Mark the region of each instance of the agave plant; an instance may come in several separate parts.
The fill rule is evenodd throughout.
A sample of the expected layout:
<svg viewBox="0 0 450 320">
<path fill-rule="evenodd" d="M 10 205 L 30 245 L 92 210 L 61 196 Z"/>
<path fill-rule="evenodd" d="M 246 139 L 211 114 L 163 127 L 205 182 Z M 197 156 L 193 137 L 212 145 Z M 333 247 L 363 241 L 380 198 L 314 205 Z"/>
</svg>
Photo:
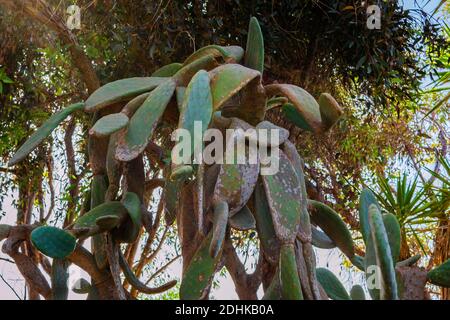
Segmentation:
<svg viewBox="0 0 450 320">
<path fill-rule="evenodd" d="M 265 299 L 327 299 L 328 281 L 317 281 L 323 271 L 316 271 L 313 244 L 319 247 L 338 247 L 358 266 L 378 265 L 382 271 L 381 298 L 394 299 L 398 297 L 394 265 L 398 257 L 397 227 L 395 218 L 382 216 L 371 193 L 362 195 L 361 222 L 367 253 L 365 259 L 356 256 L 351 235 L 337 213 L 323 204 L 307 199 L 303 162 L 294 145 L 288 140 L 289 132 L 265 120 L 267 109 L 280 108 L 287 119 L 303 129 L 320 135 L 332 128 L 343 112 L 333 97 L 324 92 L 317 100 L 302 88 L 289 84 L 263 84 L 262 79 L 264 64 L 264 47 L 262 33 L 257 20 L 253 17 L 250 21 L 246 50 L 236 46 L 211 45 L 198 50 L 181 63 L 173 63 L 156 70 L 150 77 L 130 78 L 111 82 L 99 88 L 84 102 L 73 104 L 54 115 L 24 143 L 10 161 L 9 165 L 15 165 L 33 151 L 68 115 L 82 112 L 91 113 L 93 121 L 89 134 L 89 160 L 93 176 L 83 212 L 72 224 L 63 229 L 42 225 L 29 226 L 31 243 L 43 254 L 53 258 L 52 294 L 44 294 L 47 298 L 62 299 L 68 297 L 64 285 L 68 261 L 77 264 L 88 272 L 92 279 L 91 284 L 81 279 L 74 289 L 93 299 L 128 299 L 129 295 L 122 283 L 122 274 L 134 290 L 149 294 L 158 293 L 175 286 L 175 280 L 156 288 L 148 287 L 138 279 L 122 253 L 120 244 L 138 242 L 142 227 L 149 231 L 152 225 L 144 197 L 145 168 L 144 155 L 161 168 L 164 178 L 163 198 L 165 219 L 168 226 L 176 221 L 182 248 L 183 266 L 180 294 L 181 299 L 207 299 L 213 277 L 224 265 L 232 275 L 241 297 L 256 298 L 256 292 L 262 280 Z M 276 128 L 280 133 L 278 142 L 272 143 L 257 136 L 255 143 L 263 145 L 272 151 L 279 150 L 279 170 L 271 175 L 263 175 L 262 170 L 268 165 L 259 159 L 256 163 L 197 164 L 179 163 L 176 153 L 168 164 L 163 157 L 170 152 L 158 137 L 158 131 L 163 127 L 184 129 L 192 133 L 192 145 L 209 146 L 194 132 L 196 120 L 202 124 L 202 133 L 208 128 L 221 129 Z M 254 275 L 244 275 L 229 235 L 234 231 L 256 229 L 260 243 L 259 262 Z M 1 238 L 8 238 L 13 227 L 1 225 Z M 92 252 L 88 252 L 79 243 L 90 238 Z M 361 296 L 356 288 L 353 296 Z"/>
</svg>

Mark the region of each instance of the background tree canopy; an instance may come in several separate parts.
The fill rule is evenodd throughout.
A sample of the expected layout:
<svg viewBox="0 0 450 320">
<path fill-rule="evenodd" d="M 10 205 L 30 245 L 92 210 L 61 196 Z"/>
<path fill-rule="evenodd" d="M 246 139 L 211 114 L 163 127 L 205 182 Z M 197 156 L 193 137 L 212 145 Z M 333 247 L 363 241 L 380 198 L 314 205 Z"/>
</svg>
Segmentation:
<svg viewBox="0 0 450 320">
<path fill-rule="evenodd" d="M 28 224 L 44 219 L 53 224 L 69 225 L 80 211 L 80 203 L 88 187 L 89 167 L 87 134 L 90 118 L 69 118 L 62 129 L 23 162 L 11 168 L 5 166 L 13 153 L 46 118 L 68 104 L 83 100 L 101 84 L 128 77 L 147 76 L 162 66 L 172 62 L 181 62 L 194 51 L 209 44 L 238 45 L 245 48 L 249 18 L 255 16 L 259 20 L 265 42 L 265 83 L 276 81 L 296 84 L 317 96 L 322 92 L 329 92 L 338 100 L 344 111 L 344 117 L 328 134 L 318 137 L 300 129 L 284 119 L 278 109 L 270 111 L 269 120 L 290 130 L 290 137 L 305 161 L 309 197 L 332 205 L 353 231 L 353 235 L 359 242 L 358 199 L 362 187 L 370 187 L 383 199 L 390 199 L 387 194 L 398 201 L 381 201 L 384 210 L 402 218 L 402 258 L 406 259 L 418 253 L 424 254 L 428 268 L 447 260 L 450 255 L 450 240 L 448 203 L 448 153 L 449 111 L 447 101 L 439 108 L 432 108 L 449 92 L 443 74 L 448 71 L 449 35 L 444 20 L 450 13 L 445 5 L 434 15 L 421 8 L 427 1 L 419 2 L 410 10 L 400 1 L 375 1 L 381 8 L 381 29 L 367 29 L 367 5 L 362 1 L 313 0 L 309 1 L 246 1 L 232 0 L 210 1 L 49 1 L 20 1 L 0 0 L 0 207 L 2 214 L 19 224 Z M 160 246 L 149 245 L 154 238 L 168 246 L 178 247 L 175 229 L 157 225 L 153 235 L 142 234 L 142 257 L 136 264 L 136 275 L 149 279 L 149 272 L 164 268 L 179 254 L 155 259 Z M 81 7 L 81 29 L 70 31 L 65 25 L 67 7 L 74 3 Z M 254 249 L 250 234 L 236 236 L 243 255 Z M 162 214 L 157 210 L 159 193 L 150 189 L 150 209 L 156 222 Z M 402 192 L 418 199 L 413 209 L 400 201 Z M 13 193 L 17 212 L 5 211 L 4 206 Z M 148 180 L 159 178 L 157 170 L 150 165 Z M 434 294 L 449 298 L 444 289 Z M 134 253 L 139 249 L 130 246 L 127 250 Z M 36 263 L 46 264 L 35 256 Z M 158 262 L 150 267 L 152 259 Z"/>
</svg>

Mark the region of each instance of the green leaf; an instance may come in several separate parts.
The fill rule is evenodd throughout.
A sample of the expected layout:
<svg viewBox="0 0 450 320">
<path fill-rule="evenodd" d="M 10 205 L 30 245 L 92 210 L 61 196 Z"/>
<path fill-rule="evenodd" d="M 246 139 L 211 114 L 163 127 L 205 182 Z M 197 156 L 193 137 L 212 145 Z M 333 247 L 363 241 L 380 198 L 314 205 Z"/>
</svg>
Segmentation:
<svg viewBox="0 0 450 320">
<path fill-rule="evenodd" d="M 245 56 L 244 61 L 244 65 L 250 68 L 259 71 L 263 75 L 264 65 L 264 41 L 261 29 L 257 18 L 252 17 L 249 24 L 247 42 Z"/>
<path fill-rule="evenodd" d="M 42 226 L 35 229 L 31 232 L 30 238 L 33 245 L 41 252 L 45 255 L 50 257 L 59 259 L 63 259 L 69 255 L 75 250 L 76 242 L 75 237 L 71 234 L 61 229 L 55 227 L 49 226 Z"/>
<path fill-rule="evenodd" d="M 104 137 L 108 136 L 117 131 L 125 127 L 129 123 L 129 118 L 125 114 L 120 112 L 121 113 L 116 113 L 104 116 L 98 120 L 90 130 L 89 133 L 97 137 Z"/>
<path fill-rule="evenodd" d="M 167 105 L 172 97 L 175 89 L 175 82 L 170 79 L 160 85 L 154 90 L 150 94 L 139 109 L 134 114 L 130 120 L 127 130 L 120 135 L 116 152 L 116 158 L 121 161 L 127 162 L 133 160 L 144 150 L 151 138 L 154 129 L 165 110 Z"/>
<path fill-rule="evenodd" d="M 30 153 L 43 141 L 49 136 L 54 129 L 72 113 L 78 110 L 83 109 L 85 103 L 77 103 L 69 106 L 56 113 L 49 118 L 41 127 L 37 129 L 19 149 L 11 159 L 8 164 L 9 166 L 13 166 L 22 160 Z"/>
<path fill-rule="evenodd" d="M 351 300 L 350 297 L 342 284 L 336 276 L 329 270 L 325 268 L 316 268 L 316 275 L 319 282 L 327 294 L 330 299 L 334 300 Z"/>
<path fill-rule="evenodd" d="M 151 90 L 155 88 L 162 83 L 167 80 L 167 78 L 159 77 L 136 77 L 132 78 L 122 79 L 107 84 L 101 87 L 89 96 L 85 103 L 85 110 L 88 112 L 94 112 L 114 103 L 130 99 L 138 95 Z"/>
</svg>

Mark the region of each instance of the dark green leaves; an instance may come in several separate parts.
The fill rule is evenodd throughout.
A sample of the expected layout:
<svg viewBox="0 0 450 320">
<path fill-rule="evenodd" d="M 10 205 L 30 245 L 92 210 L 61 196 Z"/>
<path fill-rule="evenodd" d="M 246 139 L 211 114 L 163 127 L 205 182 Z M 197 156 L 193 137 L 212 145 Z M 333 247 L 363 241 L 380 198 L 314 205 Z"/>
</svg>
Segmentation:
<svg viewBox="0 0 450 320">
<path fill-rule="evenodd" d="M 37 129 L 19 149 L 11 159 L 8 164 L 9 166 L 13 166 L 22 160 L 30 153 L 45 139 L 49 136 L 54 129 L 72 113 L 78 110 L 83 109 L 85 103 L 77 103 L 69 106 L 63 109 L 57 113 L 51 116 L 41 127 Z"/>
</svg>

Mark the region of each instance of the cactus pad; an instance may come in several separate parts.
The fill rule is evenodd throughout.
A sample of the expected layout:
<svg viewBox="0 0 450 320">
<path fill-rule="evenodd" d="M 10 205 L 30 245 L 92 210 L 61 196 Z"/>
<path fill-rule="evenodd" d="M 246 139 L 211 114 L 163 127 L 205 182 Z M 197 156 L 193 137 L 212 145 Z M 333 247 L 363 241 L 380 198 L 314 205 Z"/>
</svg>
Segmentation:
<svg viewBox="0 0 450 320">
<path fill-rule="evenodd" d="M 49 226 L 42 226 L 33 230 L 30 237 L 33 244 L 39 251 L 48 256 L 54 258 L 63 259 L 69 255 L 74 251 L 76 245 L 76 241 L 75 237 L 66 231 L 55 227 Z"/>
</svg>

